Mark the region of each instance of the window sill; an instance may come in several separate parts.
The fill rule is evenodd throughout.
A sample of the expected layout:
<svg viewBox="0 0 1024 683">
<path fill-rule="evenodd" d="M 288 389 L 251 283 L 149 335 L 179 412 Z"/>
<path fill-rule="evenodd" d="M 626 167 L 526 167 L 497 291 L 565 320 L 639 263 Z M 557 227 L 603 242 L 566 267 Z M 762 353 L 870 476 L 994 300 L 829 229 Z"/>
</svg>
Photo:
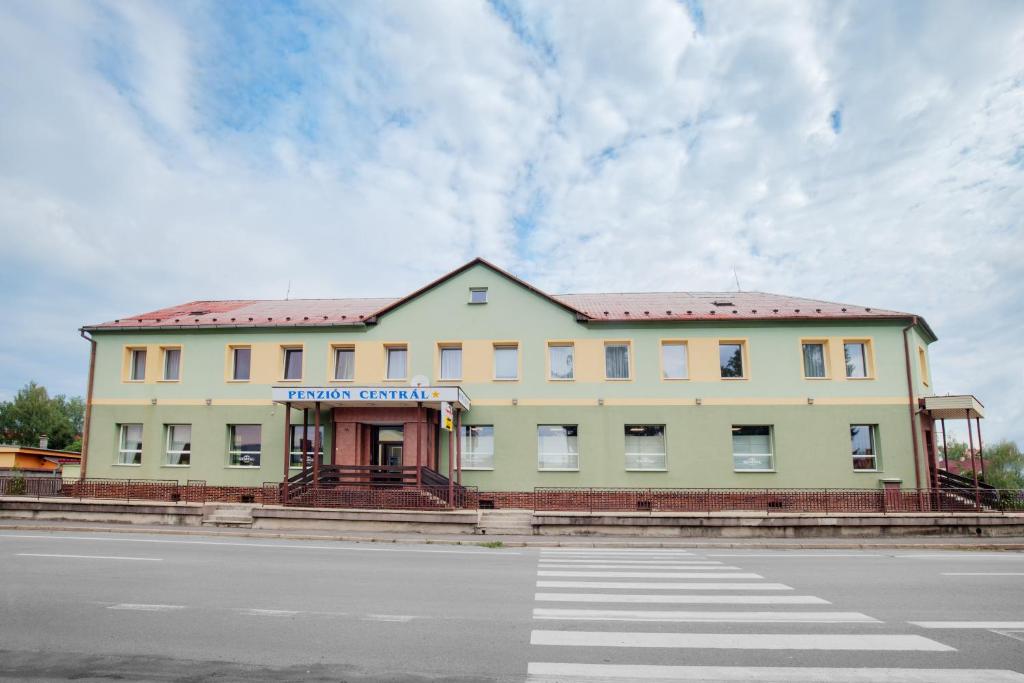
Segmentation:
<svg viewBox="0 0 1024 683">
<path fill-rule="evenodd" d="M 346 383 L 350 384 L 354 382 L 354 378 L 349 378 L 345 379 L 341 378 L 334 378 L 327 381 L 334 383 Z"/>
<path fill-rule="evenodd" d="M 381 381 L 388 383 L 402 383 L 410 381 L 406 376 L 401 378 L 386 378 Z"/>
<path fill-rule="evenodd" d="M 439 383 L 458 383 L 464 380 L 461 378 L 439 378 L 435 380 Z"/>
<path fill-rule="evenodd" d="M 250 469 L 248 470 L 260 469 L 260 465 L 248 466 L 235 466 L 229 465 L 224 467 L 227 469 Z"/>
<path fill-rule="evenodd" d="M 114 463 L 113 466 L 116 467 L 140 467 L 143 465 L 140 463 Z"/>
<path fill-rule="evenodd" d="M 776 469 L 734 469 L 733 472 L 742 474 L 749 473 L 755 474 L 772 473 L 776 473 Z"/>
<path fill-rule="evenodd" d="M 691 379 L 688 377 L 661 377 L 662 381 L 672 382 L 681 381 L 688 381 Z"/>
<path fill-rule="evenodd" d="M 160 466 L 163 468 L 188 468 L 192 465 L 188 464 L 186 465 L 178 464 L 179 465 L 172 464 L 164 464 Z"/>
<path fill-rule="evenodd" d="M 872 376 L 870 377 L 846 377 L 845 379 L 849 381 L 868 381 L 876 379 L 876 378 Z"/>
<path fill-rule="evenodd" d="M 491 381 L 500 382 L 519 382 L 519 377 L 506 378 L 502 378 L 494 377 Z"/>
<path fill-rule="evenodd" d="M 251 379 L 235 379 L 233 378 L 224 380 L 228 383 L 247 383 L 251 382 Z"/>
<path fill-rule="evenodd" d="M 618 382 L 628 382 L 634 379 L 631 377 L 620 378 L 616 378 L 604 377 L 605 381 Z"/>
<path fill-rule="evenodd" d="M 868 470 L 866 469 L 855 469 L 851 471 L 856 474 L 872 474 L 883 473 L 883 470 L 875 469 Z"/>
<path fill-rule="evenodd" d="M 668 468 L 625 468 L 626 473 L 627 472 L 668 472 Z"/>
<path fill-rule="evenodd" d="M 749 380 L 749 377 L 721 377 L 719 378 L 723 381 L 742 381 Z"/>
<path fill-rule="evenodd" d="M 143 384 L 145 383 L 145 379 L 126 379 L 122 381 L 125 383 Z"/>
<path fill-rule="evenodd" d="M 302 382 L 303 380 L 300 378 L 296 379 L 280 379 L 276 381 L 279 383 L 290 383 L 297 384 Z"/>
<path fill-rule="evenodd" d="M 571 382 L 575 381 L 575 378 L 560 378 L 548 377 L 548 381 L 553 382 Z"/>
<path fill-rule="evenodd" d="M 823 377 L 812 377 L 804 376 L 803 378 L 804 380 L 815 381 L 826 381 L 831 379 L 831 378 L 827 376 Z"/>
<path fill-rule="evenodd" d="M 538 468 L 537 471 L 540 472 L 580 472 L 579 468 Z"/>
</svg>

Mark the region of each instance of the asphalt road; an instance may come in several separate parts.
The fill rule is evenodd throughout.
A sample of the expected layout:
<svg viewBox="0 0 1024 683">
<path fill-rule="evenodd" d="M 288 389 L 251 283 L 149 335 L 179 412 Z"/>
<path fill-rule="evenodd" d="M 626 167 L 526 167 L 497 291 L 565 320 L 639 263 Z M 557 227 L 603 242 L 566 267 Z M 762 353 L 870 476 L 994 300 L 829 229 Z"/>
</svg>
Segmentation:
<svg viewBox="0 0 1024 683">
<path fill-rule="evenodd" d="M 0 533 L 0 676 L 5 680 L 64 680 L 599 681 L 652 680 L 789 681 L 1016 681 L 1024 683 L 1024 554 L 938 551 L 827 551 L 485 548 L 312 542 L 122 534 L 4 531 Z"/>
</svg>

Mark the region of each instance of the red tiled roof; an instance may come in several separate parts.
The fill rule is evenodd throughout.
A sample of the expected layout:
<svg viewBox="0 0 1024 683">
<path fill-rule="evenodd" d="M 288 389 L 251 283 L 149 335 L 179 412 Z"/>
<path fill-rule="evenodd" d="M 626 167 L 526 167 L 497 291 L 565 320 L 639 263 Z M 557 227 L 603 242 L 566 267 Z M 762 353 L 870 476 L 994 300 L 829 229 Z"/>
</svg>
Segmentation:
<svg viewBox="0 0 1024 683">
<path fill-rule="evenodd" d="M 354 325 L 375 322 L 378 317 L 412 300 L 440 283 L 478 263 L 487 267 L 576 314 L 579 319 L 587 322 L 850 319 L 911 319 L 913 314 L 881 309 L 757 292 L 696 292 L 604 293 L 549 295 L 482 259 L 477 258 L 409 295 L 399 298 L 258 300 L 197 301 L 82 328 L 88 330 L 236 327 L 266 327 Z"/>
</svg>

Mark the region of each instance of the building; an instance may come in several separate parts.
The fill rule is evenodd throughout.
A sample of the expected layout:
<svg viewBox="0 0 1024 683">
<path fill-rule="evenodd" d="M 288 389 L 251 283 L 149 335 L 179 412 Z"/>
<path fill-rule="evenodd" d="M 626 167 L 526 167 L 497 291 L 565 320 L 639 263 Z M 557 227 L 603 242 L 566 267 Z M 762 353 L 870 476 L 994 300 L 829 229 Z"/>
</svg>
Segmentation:
<svg viewBox="0 0 1024 683">
<path fill-rule="evenodd" d="M 932 420 L 921 400 L 932 395 L 927 348 L 937 338 L 923 318 L 913 314 L 754 292 L 549 295 L 482 259 L 476 259 L 403 298 L 260 301 L 200 301 L 82 328 L 93 344 L 83 477 L 196 480 L 222 486 L 256 486 L 297 476 L 333 477 L 332 482 L 446 483 L 449 477 L 488 492 L 530 491 L 537 487 L 773 488 L 928 488 L 937 481 Z M 981 417 L 981 404 L 971 397 L 940 397 L 969 401 L 946 405 L 953 417 Z M 447 404 L 458 440 L 438 425 Z M 319 441 L 322 459 L 312 458 Z"/>
<path fill-rule="evenodd" d="M 12 444 L 0 444 L 0 478 L 8 478 L 14 476 L 23 476 L 27 478 L 60 478 L 64 468 L 71 469 L 77 473 L 81 457 L 79 453 L 47 448 L 46 440 L 44 436 L 38 447 Z"/>
</svg>

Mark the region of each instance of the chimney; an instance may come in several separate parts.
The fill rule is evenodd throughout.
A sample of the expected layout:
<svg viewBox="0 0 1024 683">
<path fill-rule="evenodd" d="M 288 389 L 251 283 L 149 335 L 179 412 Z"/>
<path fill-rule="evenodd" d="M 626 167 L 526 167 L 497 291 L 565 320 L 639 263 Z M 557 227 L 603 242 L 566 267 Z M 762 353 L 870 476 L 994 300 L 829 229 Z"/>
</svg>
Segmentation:
<svg viewBox="0 0 1024 683">
<path fill-rule="evenodd" d="M 39 438 L 39 448 L 44 449 L 48 449 L 48 436 L 45 434 L 41 434 Z"/>
</svg>

